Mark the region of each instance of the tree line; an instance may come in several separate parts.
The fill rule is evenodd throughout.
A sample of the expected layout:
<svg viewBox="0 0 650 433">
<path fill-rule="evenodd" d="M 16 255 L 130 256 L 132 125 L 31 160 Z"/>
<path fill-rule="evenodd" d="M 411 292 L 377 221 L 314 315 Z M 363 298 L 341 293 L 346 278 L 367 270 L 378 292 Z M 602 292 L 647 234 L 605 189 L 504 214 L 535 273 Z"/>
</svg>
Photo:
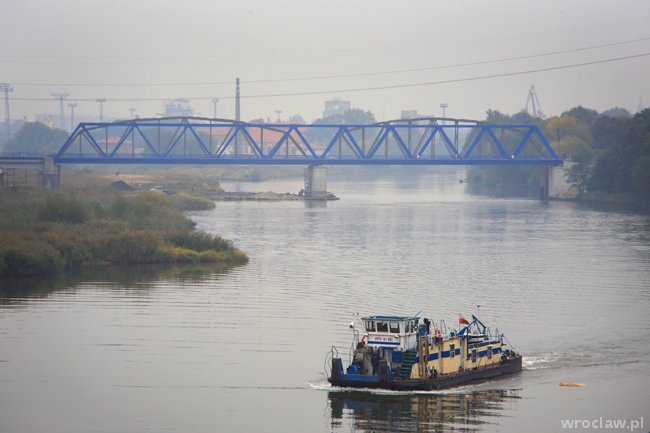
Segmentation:
<svg viewBox="0 0 650 433">
<path fill-rule="evenodd" d="M 566 173 L 567 181 L 577 188 L 579 195 L 587 194 L 593 198 L 603 198 L 608 195 L 626 195 L 628 200 L 643 201 L 650 199 L 650 108 L 642 111 L 633 116 L 626 110 L 618 107 L 601 112 L 581 106 L 577 106 L 549 119 L 542 119 L 523 112 L 512 115 L 504 114 L 496 110 L 487 110 L 486 122 L 498 124 L 534 124 L 538 126 L 558 155 L 575 163 Z M 539 187 L 539 169 L 523 167 L 473 167 L 468 170 L 468 180 L 493 188 L 510 189 L 535 193 Z"/>
</svg>

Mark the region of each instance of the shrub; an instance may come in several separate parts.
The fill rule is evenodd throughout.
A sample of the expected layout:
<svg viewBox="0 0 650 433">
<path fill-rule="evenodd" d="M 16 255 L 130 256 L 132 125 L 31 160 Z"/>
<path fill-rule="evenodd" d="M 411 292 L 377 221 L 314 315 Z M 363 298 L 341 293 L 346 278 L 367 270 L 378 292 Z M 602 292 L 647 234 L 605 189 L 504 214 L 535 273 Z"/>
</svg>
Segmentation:
<svg viewBox="0 0 650 433">
<path fill-rule="evenodd" d="M 195 251 L 175 246 L 165 245 L 159 248 L 159 256 L 163 261 L 178 262 L 196 262 L 200 261 L 200 253 Z"/>
<path fill-rule="evenodd" d="M 192 223 L 172 203 L 168 198 L 160 194 L 141 194 L 133 197 L 118 195 L 110 202 L 107 196 L 95 197 L 92 203 L 87 203 L 77 197 L 37 192 L 21 194 L 5 192 L 0 194 L 0 276 L 14 276 L 58 272 L 65 268 L 103 261 L 122 263 L 168 262 L 207 262 L 244 263 L 248 257 L 233 248 L 232 242 L 211 234 L 191 230 Z"/>
<path fill-rule="evenodd" d="M 177 246 L 194 250 L 200 252 L 207 250 L 222 251 L 233 250 L 234 247 L 232 242 L 217 235 L 213 235 L 205 232 L 189 231 L 175 230 L 177 231 L 168 232 L 165 237 L 165 240 Z"/>
<path fill-rule="evenodd" d="M 41 240 L 48 243 L 53 249 L 57 251 L 63 260 L 66 267 L 74 266 L 78 266 L 91 259 L 91 255 L 84 242 L 83 234 L 73 229 L 66 229 L 51 223 L 47 224 L 42 223 L 34 228 L 34 233 L 39 236 Z"/>
<path fill-rule="evenodd" d="M 124 196 L 119 193 L 109 207 L 109 214 L 112 218 L 124 220 L 128 217 L 132 210 L 132 203 L 126 200 Z"/>
<path fill-rule="evenodd" d="M 76 224 L 83 223 L 89 219 L 90 213 L 87 205 L 81 200 L 73 196 L 67 198 L 60 194 L 48 194 L 44 201 L 37 206 L 36 213 L 38 221 L 45 221 L 64 222 Z"/>
<path fill-rule="evenodd" d="M 28 234 L 19 234 L 4 232 L 0 234 L 1 243 L 0 241 L 0 275 L 5 276 L 15 276 L 39 274 L 59 271 L 63 269 L 64 265 L 64 260 L 58 252 L 46 242 L 41 240 L 35 239 Z"/>
<path fill-rule="evenodd" d="M 215 208 L 215 205 L 213 201 L 205 197 L 196 195 L 192 195 L 185 193 L 179 193 L 170 197 L 171 201 L 176 207 L 178 209 L 182 211 L 203 210 L 209 210 Z"/>
</svg>

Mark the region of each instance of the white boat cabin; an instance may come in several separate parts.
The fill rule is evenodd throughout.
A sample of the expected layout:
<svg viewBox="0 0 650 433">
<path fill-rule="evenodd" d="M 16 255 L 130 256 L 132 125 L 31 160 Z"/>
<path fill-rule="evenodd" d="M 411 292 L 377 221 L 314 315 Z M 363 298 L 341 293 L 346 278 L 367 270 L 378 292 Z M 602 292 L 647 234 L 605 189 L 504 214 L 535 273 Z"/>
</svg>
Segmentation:
<svg viewBox="0 0 650 433">
<path fill-rule="evenodd" d="M 363 340 L 366 345 L 374 349 L 384 348 L 399 351 L 406 351 L 417 347 L 417 337 L 419 325 L 419 317 L 381 316 L 370 316 L 359 319 L 364 329 L 364 336 Z"/>
</svg>

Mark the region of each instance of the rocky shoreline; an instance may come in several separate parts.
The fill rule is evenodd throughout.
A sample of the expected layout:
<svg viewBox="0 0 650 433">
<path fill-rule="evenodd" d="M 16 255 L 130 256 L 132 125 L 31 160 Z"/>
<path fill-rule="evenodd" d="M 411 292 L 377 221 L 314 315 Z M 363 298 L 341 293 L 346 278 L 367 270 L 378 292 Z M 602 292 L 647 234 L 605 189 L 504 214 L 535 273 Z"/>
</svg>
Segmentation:
<svg viewBox="0 0 650 433">
<path fill-rule="evenodd" d="M 226 192 L 212 197 L 212 201 L 293 201 L 316 200 L 339 200 L 339 197 L 334 196 L 331 192 L 325 195 L 311 196 L 299 193 L 298 194 L 290 193 L 277 193 L 268 191 L 266 192 Z"/>
</svg>

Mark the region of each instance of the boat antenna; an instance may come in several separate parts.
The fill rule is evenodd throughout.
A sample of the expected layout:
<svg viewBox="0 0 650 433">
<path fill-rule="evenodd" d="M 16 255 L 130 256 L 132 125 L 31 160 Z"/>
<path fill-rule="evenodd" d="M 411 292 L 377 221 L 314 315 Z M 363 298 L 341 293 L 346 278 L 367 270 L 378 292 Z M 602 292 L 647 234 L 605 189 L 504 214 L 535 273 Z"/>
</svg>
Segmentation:
<svg viewBox="0 0 650 433">
<path fill-rule="evenodd" d="M 419 314 L 423 311 L 421 310 L 413 316 L 410 320 L 415 319 L 418 315 L 419 317 Z"/>
<path fill-rule="evenodd" d="M 477 304 L 477 318 L 481 319 L 480 318 L 480 307 L 482 306 Z"/>
</svg>

